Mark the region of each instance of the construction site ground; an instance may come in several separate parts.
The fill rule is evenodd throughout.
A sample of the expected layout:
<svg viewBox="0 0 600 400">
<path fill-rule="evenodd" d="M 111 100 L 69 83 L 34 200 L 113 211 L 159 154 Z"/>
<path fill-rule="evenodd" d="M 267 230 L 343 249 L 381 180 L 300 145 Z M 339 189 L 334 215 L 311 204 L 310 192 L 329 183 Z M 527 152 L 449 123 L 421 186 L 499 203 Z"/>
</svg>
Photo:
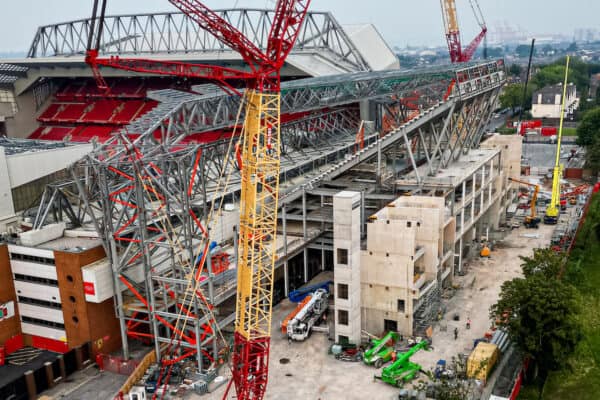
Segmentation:
<svg viewBox="0 0 600 400">
<path fill-rule="evenodd" d="M 489 309 L 498 297 L 503 282 L 518 276 L 521 272 L 519 255 L 532 255 L 532 248 L 546 247 L 550 242 L 554 226 L 540 225 L 539 229 L 513 229 L 494 250 L 489 259 L 476 258 L 467 263 L 467 275 L 454 277 L 454 285 L 458 288 L 450 298 L 442 300 L 447 311 L 442 319 L 434 325 L 432 341 L 433 351 L 417 353 L 410 361 L 420 363 L 425 370 L 433 369 L 439 359 L 450 360 L 459 353 L 468 353 L 472 350 L 474 340 L 483 336 L 490 329 Z M 324 333 L 314 333 L 305 341 L 288 344 L 287 339 L 280 333 L 279 323 L 296 306 L 286 299 L 273 309 L 273 333 L 270 360 L 269 383 L 266 399 L 328 399 L 392 399 L 399 390 L 380 381 L 374 381 L 374 376 L 381 371 L 360 363 L 338 361 L 327 353 L 332 343 Z M 195 399 L 221 399 L 224 391 L 222 387 L 207 396 L 191 396 Z M 312 280 L 317 282 L 332 278 L 331 273 L 324 273 Z M 466 318 L 471 318 L 471 328 L 466 330 Z M 453 333 L 455 326 L 459 332 L 456 341 Z M 452 320 L 455 313 L 459 315 L 459 321 Z M 230 377 L 229 371 L 223 371 L 225 376 Z"/>
</svg>

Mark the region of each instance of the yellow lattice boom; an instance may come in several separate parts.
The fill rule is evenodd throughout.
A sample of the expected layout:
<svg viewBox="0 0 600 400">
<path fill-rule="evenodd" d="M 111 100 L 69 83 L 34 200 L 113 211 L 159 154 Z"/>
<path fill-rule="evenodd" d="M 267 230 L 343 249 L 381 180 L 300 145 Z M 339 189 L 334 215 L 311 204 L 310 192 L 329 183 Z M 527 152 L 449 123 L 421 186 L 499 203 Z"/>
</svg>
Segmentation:
<svg viewBox="0 0 600 400">
<path fill-rule="evenodd" d="M 280 94 L 272 94 L 249 90 L 246 95 L 246 116 L 242 133 L 243 143 L 242 158 L 243 162 L 242 169 L 239 240 L 238 278 L 235 331 L 249 340 L 270 336 L 273 278 L 276 249 L 277 216 L 280 161 Z"/>
</svg>

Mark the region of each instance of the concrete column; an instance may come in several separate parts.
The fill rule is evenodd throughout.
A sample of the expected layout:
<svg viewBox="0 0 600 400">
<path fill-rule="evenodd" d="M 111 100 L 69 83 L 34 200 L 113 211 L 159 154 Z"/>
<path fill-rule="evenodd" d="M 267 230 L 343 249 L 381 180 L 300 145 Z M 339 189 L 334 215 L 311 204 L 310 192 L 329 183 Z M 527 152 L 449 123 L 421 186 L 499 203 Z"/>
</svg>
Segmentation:
<svg viewBox="0 0 600 400">
<path fill-rule="evenodd" d="M 83 369 L 83 359 L 82 348 L 81 346 L 74 348 L 75 353 L 76 365 L 76 369 L 79 370 Z"/>
<path fill-rule="evenodd" d="M 289 295 L 289 275 L 288 264 L 287 260 L 285 260 L 283 265 L 284 271 L 284 291 L 285 297 L 288 297 Z"/>
<path fill-rule="evenodd" d="M 338 286 L 347 285 L 348 299 L 335 298 L 335 340 L 339 341 L 341 336 L 346 336 L 351 343 L 359 344 L 361 337 L 360 276 L 360 262 L 361 208 L 361 192 L 343 191 L 334 196 L 334 280 L 336 297 L 339 293 Z"/>
<path fill-rule="evenodd" d="M 30 400 L 36 400 L 37 398 L 37 389 L 34 376 L 33 371 L 29 370 L 24 373 L 27 389 L 27 393 L 29 397 Z"/>
<path fill-rule="evenodd" d="M 52 362 L 44 362 L 44 367 L 46 375 L 47 383 L 49 388 L 53 388 L 55 386 L 54 377 L 52 366 Z"/>
<path fill-rule="evenodd" d="M 306 196 L 306 192 L 303 187 L 302 196 L 302 212 L 303 222 L 302 220 L 303 226 L 303 239 L 306 244 L 307 237 L 307 211 Z M 307 248 L 305 247 L 303 251 L 303 278 L 305 284 L 308 280 L 308 257 Z"/>
<path fill-rule="evenodd" d="M 57 358 L 59 363 L 59 367 L 62 380 L 64 380 L 67 378 L 66 369 L 66 368 L 63 356 L 61 355 L 60 354 Z"/>
</svg>

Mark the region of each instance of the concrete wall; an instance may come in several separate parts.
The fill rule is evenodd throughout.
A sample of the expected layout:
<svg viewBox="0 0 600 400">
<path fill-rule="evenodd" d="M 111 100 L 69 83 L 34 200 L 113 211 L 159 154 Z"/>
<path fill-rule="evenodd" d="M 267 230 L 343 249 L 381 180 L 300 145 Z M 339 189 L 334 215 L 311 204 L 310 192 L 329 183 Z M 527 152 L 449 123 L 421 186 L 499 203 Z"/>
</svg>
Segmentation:
<svg viewBox="0 0 600 400">
<path fill-rule="evenodd" d="M 15 210 L 14 210 L 12 194 L 9 176 L 9 171 L 7 161 L 4 150 L 4 148 L 0 147 L 0 220 L 14 215 Z M 0 232 L 4 232 L 5 230 L 0 227 Z"/>
<path fill-rule="evenodd" d="M 343 191 L 333 197 L 334 217 L 334 273 L 335 295 L 335 341 L 341 341 L 339 336 L 346 336 L 351 343 L 359 344 L 361 340 L 361 256 L 360 252 L 361 194 L 357 192 Z M 347 285 L 348 291 L 347 299 L 340 298 L 339 285 Z M 348 314 L 348 324 L 342 324 L 339 320 L 340 311 Z M 341 260 L 343 253 L 347 253 L 346 260 Z"/>
<path fill-rule="evenodd" d="M 33 131 L 39 127 L 39 124 L 35 118 L 38 112 L 36 109 L 33 95 L 33 91 L 30 90 L 16 97 L 18 112 L 12 117 L 6 119 L 6 124 L 7 136 L 18 138 L 27 138 Z"/>
</svg>

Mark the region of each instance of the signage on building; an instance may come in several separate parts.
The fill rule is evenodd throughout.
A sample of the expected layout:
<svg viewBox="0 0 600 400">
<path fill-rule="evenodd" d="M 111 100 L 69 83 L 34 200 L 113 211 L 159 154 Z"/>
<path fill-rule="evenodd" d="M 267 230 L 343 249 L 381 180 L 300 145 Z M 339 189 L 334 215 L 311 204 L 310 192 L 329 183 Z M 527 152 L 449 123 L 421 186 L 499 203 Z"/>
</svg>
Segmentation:
<svg viewBox="0 0 600 400">
<path fill-rule="evenodd" d="M 93 282 L 85 282 L 83 283 L 84 287 L 84 293 L 88 295 L 95 295 L 95 287 Z"/>
<path fill-rule="evenodd" d="M 3 321 L 10 318 L 14 317 L 15 313 L 14 304 L 13 300 L 9 302 L 4 304 L 0 304 L 0 321 Z"/>
</svg>

